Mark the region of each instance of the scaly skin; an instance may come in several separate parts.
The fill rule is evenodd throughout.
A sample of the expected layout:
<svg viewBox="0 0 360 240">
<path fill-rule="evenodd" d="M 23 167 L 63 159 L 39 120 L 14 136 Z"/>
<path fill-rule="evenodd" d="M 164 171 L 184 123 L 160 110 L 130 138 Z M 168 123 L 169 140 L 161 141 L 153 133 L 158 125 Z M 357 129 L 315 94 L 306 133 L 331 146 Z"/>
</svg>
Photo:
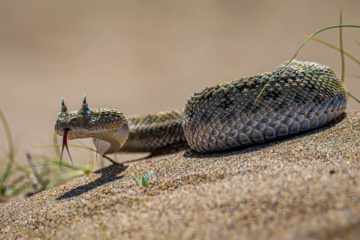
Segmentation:
<svg viewBox="0 0 360 240">
<path fill-rule="evenodd" d="M 138 116 L 133 116 L 128 118 L 129 128 L 129 135 L 127 140 L 124 145 L 120 150 L 123 152 L 150 152 L 154 155 L 165 153 L 178 151 L 188 147 L 182 128 L 182 124 L 183 110 L 177 110 L 179 111 L 163 112 Z"/>
<path fill-rule="evenodd" d="M 223 151 L 274 140 L 325 125 L 343 113 L 346 107 L 346 99 L 342 83 L 339 78 L 329 67 L 317 63 L 294 61 L 285 68 L 280 67 L 273 72 L 243 78 L 205 89 L 195 93 L 188 101 L 184 111 L 165 112 L 132 117 L 127 120 L 120 111 L 112 109 L 88 109 L 85 98 L 82 108 L 78 111 L 69 112 L 64 103 L 55 126 L 56 132 L 63 137 L 64 130 L 68 129 L 68 139 L 92 137 L 99 152 L 103 154 L 118 152 L 161 152 L 165 149 L 182 149 L 188 146 L 192 149 L 199 152 L 210 152 Z"/>
</svg>

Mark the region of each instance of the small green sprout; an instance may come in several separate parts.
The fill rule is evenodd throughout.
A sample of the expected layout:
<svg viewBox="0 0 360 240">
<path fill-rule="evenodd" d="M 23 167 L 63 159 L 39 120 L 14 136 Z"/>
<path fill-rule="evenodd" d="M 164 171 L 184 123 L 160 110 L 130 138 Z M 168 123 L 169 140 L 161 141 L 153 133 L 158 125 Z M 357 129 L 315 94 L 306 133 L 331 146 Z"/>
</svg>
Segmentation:
<svg viewBox="0 0 360 240">
<path fill-rule="evenodd" d="M 147 173 L 146 176 L 142 176 L 142 187 L 146 188 L 147 187 L 147 183 L 150 177 L 153 173 L 153 171 L 151 171 Z M 141 186 L 138 180 L 135 176 L 131 174 L 130 176 L 134 179 L 138 186 L 141 187 Z"/>
</svg>

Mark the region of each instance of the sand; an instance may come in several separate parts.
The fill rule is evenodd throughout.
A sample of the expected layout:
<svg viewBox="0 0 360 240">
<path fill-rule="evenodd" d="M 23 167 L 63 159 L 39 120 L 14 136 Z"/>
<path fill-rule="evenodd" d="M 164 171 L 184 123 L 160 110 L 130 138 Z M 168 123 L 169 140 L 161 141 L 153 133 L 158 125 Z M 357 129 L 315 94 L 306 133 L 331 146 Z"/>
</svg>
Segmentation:
<svg viewBox="0 0 360 240">
<path fill-rule="evenodd" d="M 287 139 L 231 152 L 203 155 L 185 151 L 176 154 L 157 157 L 123 166 L 111 166 L 76 179 L 66 184 L 21 200 L 11 202 L 0 207 L 0 237 L 6 239 L 79 239 L 250 239 L 357 239 L 360 233 L 360 113 L 356 111 L 347 114 L 346 118 L 339 122 L 311 132 Z M 147 189 L 139 188 L 129 174 L 144 175 L 151 170 L 154 171 Z"/>
</svg>

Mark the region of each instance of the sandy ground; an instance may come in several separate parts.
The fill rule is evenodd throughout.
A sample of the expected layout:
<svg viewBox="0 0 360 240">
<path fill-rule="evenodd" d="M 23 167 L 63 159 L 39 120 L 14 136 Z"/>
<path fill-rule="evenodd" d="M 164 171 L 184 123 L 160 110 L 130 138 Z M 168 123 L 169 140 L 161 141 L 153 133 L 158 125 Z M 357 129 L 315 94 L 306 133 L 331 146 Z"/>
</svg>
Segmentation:
<svg viewBox="0 0 360 240">
<path fill-rule="evenodd" d="M 360 229 L 360 112 L 352 112 L 342 121 L 308 133 L 284 140 L 226 153 L 202 155 L 187 151 L 133 163 L 128 166 L 111 166 L 77 179 L 64 185 L 45 191 L 23 200 L 11 202 L 0 208 L 0 237 L 6 239 L 140 239 L 345 239 L 358 239 Z M 155 171 L 146 190 L 137 187 L 129 174 L 144 175 L 151 170 Z"/>
<path fill-rule="evenodd" d="M 60 109 L 60 101 L 63 96 L 70 110 L 80 108 L 83 95 L 87 93 L 90 107 L 109 107 L 121 109 L 128 115 L 183 108 L 187 98 L 199 89 L 237 78 L 272 70 L 282 62 L 292 57 L 304 39 L 302 34 L 310 34 L 324 27 L 338 23 L 340 7 L 343 7 L 344 23 L 360 25 L 360 5 L 358 0 L 281 1 L 190 1 L 118 1 L 68 0 L 46 1 L 0 1 L 0 108 L 6 116 L 16 141 L 18 163 L 24 161 L 26 152 L 53 155 L 52 150 L 36 149 L 33 145 L 47 145 L 51 143 L 55 120 Z M 185 152 L 151 159 L 133 164 L 127 167 L 111 166 L 77 179 L 67 184 L 20 201 L 12 202 L 0 208 L 0 238 L 69 239 L 81 238 L 150 239 L 257 239 L 261 238 L 284 239 L 355 239 L 360 235 L 359 140 L 359 113 L 355 113 L 332 128 L 327 127 L 292 139 L 223 154 L 201 155 Z M 315 61 L 331 66 L 336 72 L 341 73 L 340 53 L 312 41 L 302 50 L 297 59 Z M 359 66 L 347 59 L 345 86 L 356 96 L 360 98 Z M 344 49 L 359 57 L 360 32 L 356 29 L 344 29 Z M 149 189 L 138 189 L 129 174 L 142 175 L 154 170 Z M 74 161 L 85 166 L 88 155 L 87 151 L 70 148 Z M 338 30 L 323 32 L 319 37 L 338 45 Z M 0 126 L 0 160 L 4 160 L 7 147 L 4 130 Z M 348 110 L 359 108 L 353 100 L 349 100 Z M 90 140 L 81 141 L 91 146 Z"/>
<path fill-rule="evenodd" d="M 65 0 L 10 1 L 0 0 L 0 108 L 8 119 L 17 144 L 17 160 L 22 163 L 28 151 L 34 154 L 53 154 L 52 150 L 36 149 L 34 145 L 51 145 L 55 120 L 60 109 L 60 101 L 63 96 L 70 110 L 80 108 L 83 94 L 87 93 L 90 107 L 109 107 L 121 109 L 127 116 L 183 108 L 187 99 L 197 90 L 237 78 L 272 70 L 284 61 L 292 57 L 304 39 L 302 34 L 310 34 L 324 27 L 339 23 L 339 8 L 343 8 L 343 23 L 360 25 L 360 0 L 277 1 L 218 1 L 214 0 L 200 1 L 185 0 L 179 1 L 149 1 L 131 0 L 127 1 Z M 298 59 L 316 61 L 330 66 L 340 74 L 341 68 L 339 53 L 318 43 L 311 42 L 299 54 Z M 346 71 L 346 86 L 355 96 L 360 97 L 360 80 L 351 75 L 360 75 L 358 66 L 347 58 Z M 344 29 L 344 48 L 356 56 L 360 56 L 360 31 L 356 29 Z M 338 30 L 332 30 L 319 34 L 320 38 L 338 45 Z M 80 164 L 86 164 L 88 154 L 85 150 L 71 149 L 73 157 Z M 0 126 L 0 159 L 4 159 L 3 154 L 7 148 L 5 133 Z M 359 108 L 354 101 L 349 101 L 348 110 Z M 90 139 L 81 142 L 91 145 Z"/>
</svg>

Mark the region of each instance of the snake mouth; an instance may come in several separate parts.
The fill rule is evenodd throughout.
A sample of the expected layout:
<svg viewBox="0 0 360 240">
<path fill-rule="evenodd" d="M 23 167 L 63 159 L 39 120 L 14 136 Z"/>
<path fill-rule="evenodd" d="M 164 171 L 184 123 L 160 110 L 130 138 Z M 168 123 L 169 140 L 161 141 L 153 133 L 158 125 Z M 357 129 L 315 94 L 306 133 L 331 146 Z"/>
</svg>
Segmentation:
<svg viewBox="0 0 360 240">
<path fill-rule="evenodd" d="M 68 148 L 67 137 L 69 131 L 71 131 L 71 129 L 67 128 L 66 127 L 63 131 L 63 137 L 62 150 L 60 158 L 60 166 L 61 164 L 62 158 L 64 150 L 65 147 L 67 151 L 69 156 L 72 163 L 73 165 L 73 162 Z"/>
</svg>

